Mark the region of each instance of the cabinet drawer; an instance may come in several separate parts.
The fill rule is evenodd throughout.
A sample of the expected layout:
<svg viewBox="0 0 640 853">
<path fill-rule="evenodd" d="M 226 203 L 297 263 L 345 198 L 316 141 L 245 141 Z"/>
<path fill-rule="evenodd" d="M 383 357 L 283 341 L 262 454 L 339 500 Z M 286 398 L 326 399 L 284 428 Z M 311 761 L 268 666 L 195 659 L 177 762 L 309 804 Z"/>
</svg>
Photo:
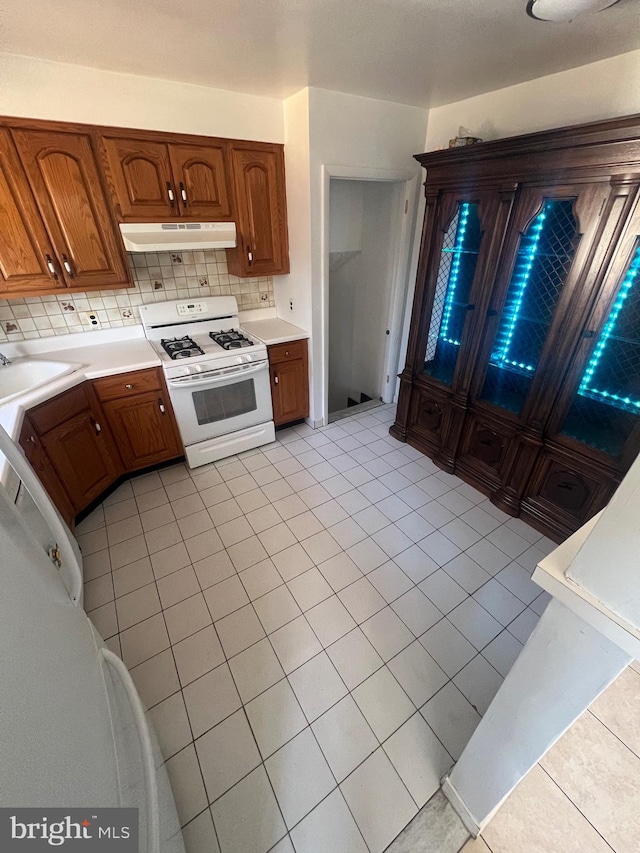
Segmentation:
<svg viewBox="0 0 640 853">
<path fill-rule="evenodd" d="M 268 346 L 269 360 L 271 364 L 275 364 L 304 358 L 308 342 L 304 339 L 285 343 Z"/>
<path fill-rule="evenodd" d="M 100 401 L 106 401 L 128 397 L 154 390 L 159 390 L 163 388 L 162 372 L 160 368 L 152 368 L 114 375 L 93 380 L 92 385 Z"/>
<path fill-rule="evenodd" d="M 38 435 L 43 435 L 79 413 L 91 407 L 83 383 L 29 410 L 29 419 Z"/>
</svg>

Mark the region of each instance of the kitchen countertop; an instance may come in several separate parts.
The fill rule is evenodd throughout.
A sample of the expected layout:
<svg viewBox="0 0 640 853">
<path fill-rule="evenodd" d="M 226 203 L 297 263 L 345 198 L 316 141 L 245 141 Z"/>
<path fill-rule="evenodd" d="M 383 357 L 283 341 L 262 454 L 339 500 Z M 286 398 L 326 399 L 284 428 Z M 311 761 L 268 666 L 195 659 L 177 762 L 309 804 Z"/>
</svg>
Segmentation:
<svg viewBox="0 0 640 853">
<path fill-rule="evenodd" d="M 250 321 L 241 323 L 242 328 L 252 335 L 268 345 L 282 343 L 309 338 L 309 333 L 302 329 L 278 318 L 269 318 L 269 319 Z"/>
<path fill-rule="evenodd" d="M 17 441 L 21 428 L 25 411 L 87 380 L 161 365 L 160 359 L 144 336 L 141 327 L 130 327 L 126 329 L 110 330 L 108 335 L 96 332 L 2 345 L 2 351 L 11 361 L 27 357 L 34 360 L 47 360 L 67 362 L 78 366 L 74 371 L 15 397 L 0 407 L 0 423 L 12 438 Z M 8 471 L 4 457 L 0 456 L 0 482 L 7 483 Z"/>
</svg>

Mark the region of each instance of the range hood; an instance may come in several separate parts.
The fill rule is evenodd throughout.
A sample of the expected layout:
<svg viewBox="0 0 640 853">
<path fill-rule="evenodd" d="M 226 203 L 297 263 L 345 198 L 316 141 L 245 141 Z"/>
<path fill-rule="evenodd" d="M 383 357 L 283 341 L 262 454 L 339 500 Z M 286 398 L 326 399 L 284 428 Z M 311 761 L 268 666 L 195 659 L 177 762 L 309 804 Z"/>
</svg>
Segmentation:
<svg viewBox="0 0 640 853">
<path fill-rule="evenodd" d="M 216 249 L 236 247 L 236 227 L 234 222 L 194 222 L 182 223 L 167 223 L 119 224 L 126 252 L 147 252 Z"/>
</svg>

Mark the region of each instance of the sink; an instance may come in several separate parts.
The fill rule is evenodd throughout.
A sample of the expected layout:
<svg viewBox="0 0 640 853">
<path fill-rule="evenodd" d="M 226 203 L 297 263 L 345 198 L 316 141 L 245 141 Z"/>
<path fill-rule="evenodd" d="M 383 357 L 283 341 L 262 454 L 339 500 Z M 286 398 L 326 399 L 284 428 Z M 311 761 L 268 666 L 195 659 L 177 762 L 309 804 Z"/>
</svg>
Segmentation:
<svg viewBox="0 0 640 853">
<path fill-rule="evenodd" d="M 8 365 L 0 366 L 0 405 L 2 405 L 15 397 L 39 387 L 54 379 L 62 377 L 79 369 L 81 365 L 67 362 L 48 360 L 40 360 L 29 358 L 18 358 L 11 361 Z"/>
</svg>

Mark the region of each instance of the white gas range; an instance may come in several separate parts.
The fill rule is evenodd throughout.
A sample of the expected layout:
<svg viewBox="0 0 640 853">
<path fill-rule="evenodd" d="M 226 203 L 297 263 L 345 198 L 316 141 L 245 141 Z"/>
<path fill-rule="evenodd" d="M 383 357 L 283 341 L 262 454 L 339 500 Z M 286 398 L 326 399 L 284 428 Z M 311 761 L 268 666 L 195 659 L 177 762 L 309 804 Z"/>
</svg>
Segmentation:
<svg viewBox="0 0 640 853">
<path fill-rule="evenodd" d="M 168 301 L 140 306 L 140 313 L 146 337 L 160 356 L 169 392 L 184 445 L 187 462 L 193 468 L 274 441 L 275 437 L 272 409 L 267 348 L 263 343 L 240 329 L 235 297 L 210 297 L 205 299 Z"/>
</svg>

